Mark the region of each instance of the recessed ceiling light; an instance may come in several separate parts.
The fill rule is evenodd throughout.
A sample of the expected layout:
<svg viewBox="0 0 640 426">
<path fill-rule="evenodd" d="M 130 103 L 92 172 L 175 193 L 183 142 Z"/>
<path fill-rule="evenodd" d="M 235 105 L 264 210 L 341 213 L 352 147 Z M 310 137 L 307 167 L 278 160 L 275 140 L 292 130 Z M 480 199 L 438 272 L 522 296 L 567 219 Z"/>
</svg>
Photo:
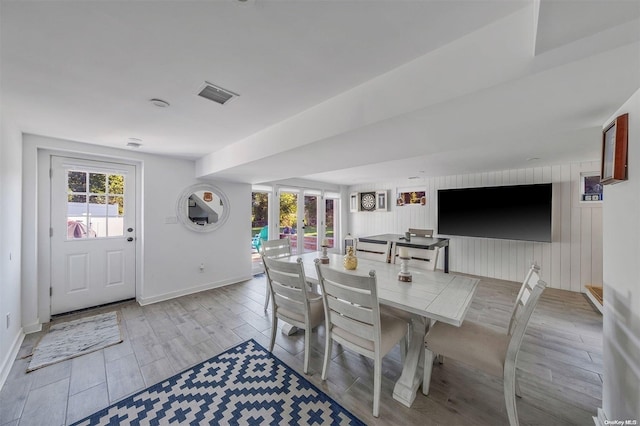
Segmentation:
<svg viewBox="0 0 640 426">
<path fill-rule="evenodd" d="M 148 100 L 155 106 L 161 108 L 165 108 L 169 107 L 170 104 L 168 102 L 161 99 L 155 98 Z"/>
</svg>

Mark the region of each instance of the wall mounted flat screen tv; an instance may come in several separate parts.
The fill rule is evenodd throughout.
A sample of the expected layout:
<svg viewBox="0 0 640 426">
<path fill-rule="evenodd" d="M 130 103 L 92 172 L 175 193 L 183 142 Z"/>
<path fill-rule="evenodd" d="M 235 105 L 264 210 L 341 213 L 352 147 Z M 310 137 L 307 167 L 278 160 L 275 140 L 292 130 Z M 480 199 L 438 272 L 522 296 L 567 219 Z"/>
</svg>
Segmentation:
<svg viewBox="0 0 640 426">
<path fill-rule="evenodd" d="M 551 242 L 552 192 L 552 183 L 542 184 L 448 189 L 438 191 L 438 233 L 442 235 L 465 236 L 500 239 Z"/>
</svg>

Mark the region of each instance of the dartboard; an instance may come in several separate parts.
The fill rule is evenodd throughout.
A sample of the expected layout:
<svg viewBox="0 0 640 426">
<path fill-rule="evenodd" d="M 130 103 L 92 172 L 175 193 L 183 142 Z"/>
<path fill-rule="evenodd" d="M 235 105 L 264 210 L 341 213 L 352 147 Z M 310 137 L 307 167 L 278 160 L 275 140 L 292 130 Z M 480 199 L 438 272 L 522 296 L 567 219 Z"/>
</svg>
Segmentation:
<svg viewBox="0 0 640 426">
<path fill-rule="evenodd" d="M 364 193 L 362 194 L 361 195 L 361 206 L 362 210 L 369 211 L 375 210 L 376 206 L 376 202 L 375 193 Z"/>
</svg>

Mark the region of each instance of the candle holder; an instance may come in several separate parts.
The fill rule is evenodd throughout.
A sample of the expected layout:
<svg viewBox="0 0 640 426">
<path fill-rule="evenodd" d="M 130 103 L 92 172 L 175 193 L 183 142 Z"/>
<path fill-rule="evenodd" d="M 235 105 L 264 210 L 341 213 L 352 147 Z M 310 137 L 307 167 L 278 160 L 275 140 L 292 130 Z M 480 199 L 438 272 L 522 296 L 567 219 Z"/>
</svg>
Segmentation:
<svg viewBox="0 0 640 426">
<path fill-rule="evenodd" d="M 329 264 L 329 259 L 327 253 L 327 248 L 328 246 L 323 244 L 321 247 L 322 247 L 322 255 L 320 256 L 320 260 L 321 264 Z"/>
<path fill-rule="evenodd" d="M 404 282 L 412 282 L 412 276 L 410 272 L 408 270 L 408 262 L 410 258 L 411 257 L 399 257 L 400 259 L 401 269 L 398 275 L 398 280 Z"/>
</svg>

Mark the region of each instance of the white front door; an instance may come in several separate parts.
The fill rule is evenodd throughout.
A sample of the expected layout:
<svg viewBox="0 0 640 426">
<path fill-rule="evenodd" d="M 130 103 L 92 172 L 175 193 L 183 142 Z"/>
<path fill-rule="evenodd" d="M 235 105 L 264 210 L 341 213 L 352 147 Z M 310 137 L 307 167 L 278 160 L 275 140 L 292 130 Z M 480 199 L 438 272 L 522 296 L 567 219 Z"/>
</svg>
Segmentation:
<svg viewBox="0 0 640 426">
<path fill-rule="evenodd" d="M 127 299 L 135 297 L 136 241 L 135 222 L 135 167 L 131 165 L 52 156 L 51 161 L 51 314 L 57 314 Z"/>
</svg>

